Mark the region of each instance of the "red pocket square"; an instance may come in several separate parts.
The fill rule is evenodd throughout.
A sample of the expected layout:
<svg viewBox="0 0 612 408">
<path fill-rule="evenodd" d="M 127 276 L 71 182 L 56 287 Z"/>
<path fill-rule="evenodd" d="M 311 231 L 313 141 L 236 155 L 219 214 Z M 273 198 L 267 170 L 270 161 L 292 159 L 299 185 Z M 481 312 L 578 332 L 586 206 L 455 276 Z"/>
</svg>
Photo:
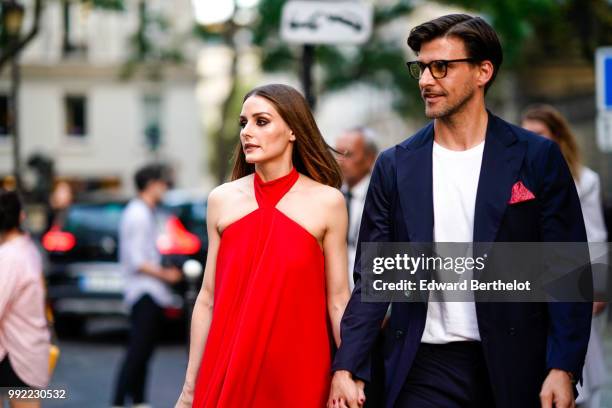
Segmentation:
<svg viewBox="0 0 612 408">
<path fill-rule="evenodd" d="M 520 180 L 513 185 L 511 193 L 511 197 L 508 204 L 514 204 L 535 199 L 535 195 L 528 189 L 524 185 Z"/>
</svg>

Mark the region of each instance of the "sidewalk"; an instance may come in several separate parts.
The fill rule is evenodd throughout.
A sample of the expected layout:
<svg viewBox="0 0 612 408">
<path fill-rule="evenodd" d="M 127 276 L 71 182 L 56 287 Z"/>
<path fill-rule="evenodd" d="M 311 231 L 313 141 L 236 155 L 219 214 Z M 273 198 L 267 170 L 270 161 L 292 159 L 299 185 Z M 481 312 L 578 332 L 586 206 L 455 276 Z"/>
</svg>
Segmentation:
<svg viewBox="0 0 612 408">
<path fill-rule="evenodd" d="M 605 355 L 608 371 L 608 373 L 612 373 L 612 323 L 608 321 L 607 329 L 605 333 L 604 339 Z M 602 403 L 600 408 L 612 408 L 612 374 L 608 376 L 608 381 L 602 392 Z"/>
</svg>

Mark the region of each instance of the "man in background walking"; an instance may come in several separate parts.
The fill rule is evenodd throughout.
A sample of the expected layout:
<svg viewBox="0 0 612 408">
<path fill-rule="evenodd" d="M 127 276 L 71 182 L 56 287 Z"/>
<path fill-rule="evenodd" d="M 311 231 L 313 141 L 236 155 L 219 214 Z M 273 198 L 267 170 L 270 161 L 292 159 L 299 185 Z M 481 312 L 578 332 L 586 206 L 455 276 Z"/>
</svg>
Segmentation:
<svg viewBox="0 0 612 408">
<path fill-rule="evenodd" d="M 131 397 L 132 406 L 142 408 L 149 407 L 145 402 L 145 387 L 149 360 L 153 353 L 158 340 L 160 327 L 163 322 L 163 307 L 171 305 L 172 299 L 171 285 L 180 281 L 183 275 L 177 267 L 162 267 L 161 256 L 156 246 L 157 228 L 155 211 L 168 188 L 169 183 L 166 168 L 161 165 L 147 165 L 136 172 L 135 179 L 138 196 L 130 201 L 122 215 L 119 233 L 119 254 L 120 262 L 126 273 L 125 301 L 130 308 L 130 331 L 128 348 L 117 380 L 113 404 L 117 407 L 124 406 L 126 397 Z"/>
<path fill-rule="evenodd" d="M 347 131 L 337 138 L 335 148 L 340 154 L 338 160 L 343 176 L 343 182 L 342 191 L 345 196 L 349 217 L 349 226 L 347 236 L 349 269 L 349 280 L 351 291 L 354 286 L 352 275 L 360 224 L 371 173 L 378 153 L 375 134 L 371 129 L 364 127 L 359 127 Z"/>
</svg>

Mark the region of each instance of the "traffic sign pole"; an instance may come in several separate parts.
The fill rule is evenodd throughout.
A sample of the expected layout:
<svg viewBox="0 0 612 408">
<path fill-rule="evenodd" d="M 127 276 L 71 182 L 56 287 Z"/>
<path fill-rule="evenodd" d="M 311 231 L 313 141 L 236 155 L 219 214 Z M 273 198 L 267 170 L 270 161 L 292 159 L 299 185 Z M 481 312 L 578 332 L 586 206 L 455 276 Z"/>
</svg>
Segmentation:
<svg viewBox="0 0 612 408">
<path fill-rule="evenodd" d="M 312 69 L 314 61 L 314 56 L 315 46 L 310 44 L 304 44 L 302 52 L 302 69 L 301 76 L 302 88 L 304 92 L 304 95 L 312 111 L 314 111 L 316 104 L 316 97 L 314 93 L 312 81 Z"/>
<path fill-rule="evenodd" d="M 283 40 L 289 43 L 302 44 L 301 79 L 304 94 L 313 111 L 317 100 L 313 90 L 312 69 L 314 62 L 315 44 L 360 44 L 366 42 L 371 35 L 372 27 L 372 6 L 366 2 L 341 0 L 337 1 L 294 0 L 286 2 L 283 8 L 280 33 Z"/>
</svg>

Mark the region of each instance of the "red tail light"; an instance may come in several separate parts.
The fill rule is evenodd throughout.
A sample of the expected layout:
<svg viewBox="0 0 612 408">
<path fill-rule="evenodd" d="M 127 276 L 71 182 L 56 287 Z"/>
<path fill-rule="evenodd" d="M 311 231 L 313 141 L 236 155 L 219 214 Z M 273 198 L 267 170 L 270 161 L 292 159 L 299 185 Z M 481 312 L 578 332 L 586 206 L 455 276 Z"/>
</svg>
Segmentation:
<svg viewBox="0 0 612 408">
<path fill-rule="evenodd" d="M 201 243 L 198 237 L 188 231 L 176 216 L 170 216 L 166 224 L 166 231 L 157 239 L 157 247 L 161 254 L 166 255 L 189 255 L 197 253 L 201 247 Z"/>
<path fill-rule="evenodd" d="M 165 317 L 171 319 L 176 319 L 180 318 L 183 314 L 183 312 L 180 308 L 176 308 L 170 307 L 168 308 L 164 308 L 163 312 Z"/>
<path fill-rule="evenodd" d="M 43 236 L 42 240 L 42 244 L 45 249 L 50 252 L 65 252 L 69 251 L 75 247 L 76 241 L 74 235 L 68 232 L 62 231 L 56 226 L 55 226 Z"/>
</svg>

